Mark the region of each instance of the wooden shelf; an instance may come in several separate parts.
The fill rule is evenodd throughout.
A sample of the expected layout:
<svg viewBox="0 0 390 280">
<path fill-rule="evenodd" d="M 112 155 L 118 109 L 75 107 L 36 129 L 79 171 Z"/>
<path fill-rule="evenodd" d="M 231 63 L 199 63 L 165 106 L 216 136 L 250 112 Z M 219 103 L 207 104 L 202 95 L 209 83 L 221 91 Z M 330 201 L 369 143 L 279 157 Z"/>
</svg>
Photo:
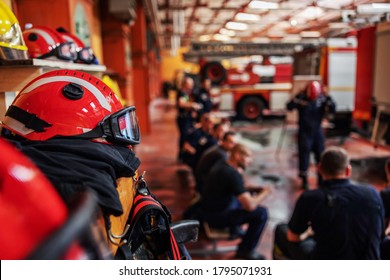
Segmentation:
<svg viewBox="0 0 390 280">
<path fill-rule="evenodd" d="M 106 65 L 90 65 L 68 62 L 50 60 L 36 59 L 27 59 L 29 60 L 0 61 L 0 92 L 14 92 L 19 91 L 29 82 L 36 77 L 46 72 L 57 69 L 80 70 L 91 74 L 100 78 L 106 69 Z"/>
</svg>

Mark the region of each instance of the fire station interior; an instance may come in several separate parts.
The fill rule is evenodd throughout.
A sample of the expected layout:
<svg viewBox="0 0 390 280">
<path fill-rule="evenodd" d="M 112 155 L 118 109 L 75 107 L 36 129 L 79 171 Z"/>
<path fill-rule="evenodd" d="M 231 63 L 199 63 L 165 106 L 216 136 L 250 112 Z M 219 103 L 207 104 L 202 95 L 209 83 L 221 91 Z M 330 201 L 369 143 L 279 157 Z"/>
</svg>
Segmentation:
<svg viewBox="0 0 390 280">
<path fill-rule="evenodd" d="M 33 80 L 52 71 L 81 71 L 102 81 L 115 93 L 123 107 L 134 106 L 140 132 L 139 143 L 130 146 L 140 163 L 133 177 L 116 178 L 116 191 L 124 212 L 120 215 L 102 216 L 96 202 L 83 198 L 82 203 L 92 203 L 99 214 L 91 214 L 83 221 L 99 232 L 99 257 L 112 258 L 124 243 L 130 215 L 141 176 L 152 194 L 169 210 L 173 224 L 179 223 L 176 239 L 185 240 L 186 257 L 198 260 L 229 260 L 237 258 L 236 251 L 243 237 L 233 238 L 227 229 L 215 228 L 184 213 L 201 198 L 197 190 L 193 169 L 179 157 L 178 96 L 184 81 L 189 78 L 194 82 L 193 95 L 206 77 L 212 82 L 207 91 L 211 102 L 210 118 L 213 124 L 228 122 L 238 142 L 251 152 L 251 162 L 240 172 L 245 186 L 255 193 L 268 192 L 260 204 L 267 210 L 268 218 L 254 251 L 268 260 L 275 259 L 274 235 L 277 224 L 289 222 L 298 198 L 304 193 L 318 189 L 317 164 L 314 154 L 310 153 L 305 188 L 299 175 L 299 153 L 298 145 L 300 118 L 297 110 L 287 111 L 286 104 L 316 80 L 321 87 L 321 92 L 336 104 L 336 110 L 325 114 L 320 129 L 325 136 L 324 148 L 332 146 L 342 147 L 348 154 L 352 168 L 350 177 L 353 182 L 372 185 L 378 195 L 388 187 L 385 164 L 390 157 L 390 80 L 388 76 L 390 69 L 390 2 L 386 0 L 140 0 L 61 0 L 51 1 L 29 0 L 1 0 L 0 43 L 0 116 L 2 125 L 16 134 L 7 118 L 14 118 L 16 111 L 9 112 L 20 91 Z M 8 231 L 9 235 L 1 235 L 1 259 L 50 258 L 83 258 L 60 230 L 77 214 L 80 207 L 67 204 L 62 222 L 48 230 L 36 233 L 37 237 L 14 254 L 9 253 L 7 243 L 19 242 L 19 229 L 25 228 L 25 224 L 12 223 L 15 232 Z M 61 29 L 73 35 L 79 57 L 71 58 L 59 47 L 63 42 L 50 41 L 42 32 L 47 28 L 61 34 Z M 18 216 L 28 219 L 21 211 L 14 211 L 10 201 L 9 207 L 0 206 L 4 224 Z M 62 248 L 63 255 L 50 254 L 55 246 L 54 238 L 66 240 L 70 253 Z M 1 158 L 1 175 L 7 177 L 6 167 L 17 161 L 13 153 Z M 0 180 L 0 199 L 13 201 L 10 190 L 8 196 L 5 177 Z M 33 209 L 43 201 L 38 197 L 31 204 L 20 209 Z M 201 125 L 195 117 L 190 125 L 196 130 Z M 42 226 L 30 217 L 30 228 Z M 86 60 L 79 55 L 84 48 L 89 50 Z M 28 154 L 18 151 L 22 157 L 36 163 Z M 1 138 L 2 151 L 11 149 Z M 39 41 L 39 35 L 46 40 L 45 51 Z M 53 114 L 62 115 L 61 109 L 54 109 Z M 28 141 L 42 140 L 24 135 Z M 245 224 L 240 229 L 245 231 L 249 226 Z M 78 87 L 70 94 L 77 94 Z"/>
</svg>

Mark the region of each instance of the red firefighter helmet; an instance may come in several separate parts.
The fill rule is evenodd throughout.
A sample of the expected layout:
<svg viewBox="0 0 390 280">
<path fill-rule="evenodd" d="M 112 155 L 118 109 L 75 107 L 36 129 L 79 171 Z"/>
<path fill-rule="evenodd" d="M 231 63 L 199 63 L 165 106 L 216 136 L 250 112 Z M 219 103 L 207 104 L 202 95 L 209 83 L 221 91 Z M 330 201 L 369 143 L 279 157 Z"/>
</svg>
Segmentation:
<svg viewBox="0 0 390 280">
<path fill-rule="evenodd" d="M 96 58 L 91 47 L 86 47 L 82 40 L 73 34 L 68 32 L 68 31 L 61 27 L 60 27 L 55 30 L 61 35 L 61 36 L 64 41 L 69 42 L 73 42 L 76 46 L 77 57 L 76 62 L 80 62 L 88 64 L 97 64 Z"/>
<path fill-rule="evenodd" d="M 44 74 L 34 79 L 23 88 L 7 111 L 3 123 L 3 127 L 18 135 L 30 140 L 39 140 L 43 141 L 58 136 L 70 136 L 89 139 L 102 140 L 121 145 L 131 145 L 138 144 L 140 139 L 139 129 L 134 106 L 123 107 L 114 92 L 105 84 L 97 78 L 81 71 L 61 70 L 56 70 Z"/>
<path fill-rule="evenodd" d="M 49 235 L 58 228 L 65 222 L 67 215 L 67 211 L 63 202 L 50 183 L 32 163 L 11 145 L 0 139 L 0 147 L 2 154 L 0 158 L 0 222 L 3 226 L 0 232 L 0 259 L 19 259 L 26 258 L 35 248 L 40 243 Z"/>
<path fill-rule="evenodd" d="M 317 81 L 312 81 L 310 82 L 309 82 L 306 88 L 306 92 L 307 96 L 310 100 L 316 100 L 323 92 L 322 84 Z"/>
<path fill-rule="evenodd" d="M 97 226 L 96 214 L 97 204 L 96 198 L 91 191 L 75 194 L 69 213 L 65 204 L 49 181 L 32 162 L 15 148 L 0 138 L 0 148 L 2 152 L 0 159 L 0 222 L 3 226 L 0 232 L 0 260 L 27 259 L 106 259 L 112 256 L 105 240 L 102 240 L 101 235 L 90 229 Z M 83 238 L 87 233 L 91 235 L 87 238 Z"/>
<path fill-rule="evenodd" d="M 23 33 L 23 37 L 27 47 L 30 58 L 44 58 L 57 59 L 69 61 L 73 61 L 77 59 L 76 46 L 73 42 L 68 42 L 64 40 L 60 34 L 56 30 L 43 26 L 37 26 L 26 30 Z"/>
</svg>

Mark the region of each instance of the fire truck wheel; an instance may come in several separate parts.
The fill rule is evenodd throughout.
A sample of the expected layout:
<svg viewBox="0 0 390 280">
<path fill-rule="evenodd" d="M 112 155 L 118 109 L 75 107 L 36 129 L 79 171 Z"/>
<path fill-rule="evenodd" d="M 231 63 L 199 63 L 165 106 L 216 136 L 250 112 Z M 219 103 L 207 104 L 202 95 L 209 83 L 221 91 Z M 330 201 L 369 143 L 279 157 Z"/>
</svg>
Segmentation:
<svg viewBox="0 0 390 280">
<path fill-rule="evenodd" d="M 213 62 L 209 62 L 205 64 L 202 68 L 201 73 L 203 78 L 207 78 L 210 79 L 213 85 L 218 85 L 222 83 L 226 78 L 226 70 L 220 62 L 214 61 Z"/>
<path fill-rule="evenodd" d="M 252 96 L 248 97 L 245 97 L 239 104 L 237 110 L 237 115 L 239 119 L 253 121 L 258 119 L 262 117 L 263 110 L 265 106 L 263 101 L 258 97 Z"/>
</svg>

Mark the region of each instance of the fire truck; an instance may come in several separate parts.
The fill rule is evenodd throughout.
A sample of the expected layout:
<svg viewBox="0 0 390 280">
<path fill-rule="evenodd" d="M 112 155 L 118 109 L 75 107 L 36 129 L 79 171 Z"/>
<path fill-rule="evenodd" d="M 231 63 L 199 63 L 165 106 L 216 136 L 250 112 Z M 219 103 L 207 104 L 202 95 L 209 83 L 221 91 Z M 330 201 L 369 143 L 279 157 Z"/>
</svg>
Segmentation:
<svg viewBox="0 0 390 280">
<path fill-rule="evenodd" d="M 336 125 L 350 127 L 354 103 L 356 74 L 356 38 L 333 38 L 323 41 L 296 43 L 270 43 L 266 44 L 248 43 L 224 44 L 203 43 L 193 44 L 190 52 L 185 55 L 186 60 L 197 58 L 201 66 L 200 76 L 210 78 L 214 86 L 212 92 L 219 95 L 219 110 L 234 112 L 238 119 L 256 120 L 265 115 L 285 114 L 285 105 L 291 97 L 305 86 L 310 80 L 318 80 L 322 81 L 337 104 Z M 222 65 L 221 61 L 234 58 L 234 57 L 260 55 L 264 58 L 261 63 L 248 63 L 244 68 L 229 68 Z"/>
<path fill-rule="evenodd" d="M 358 128 L 362 135 L 370 137 L 373 143 L 390 145 L 390 96 L 388 92 L 390 85 L 389 73 L 390 69 L 390 58 L 388 50 L 390 39 L 390 20 L 362 29 L 357 32 L 358 45 L 357 52 L 356 90 L 355 107 L 353 114 L 353 118 Z"/>
<path fill-rule="evenodd" d="M 219 95 L 219 110 L 234 112 L 237 118 L 247 120 L 255 120 L 266 114 L 274 113 L 272 114 L 282 113 L 285 107 L 285 103 L 289 100 L 292 87 L 292 61 L 290 57 L 291 62 L 285 63 L 273 64 L 269 62 L 266 64 L 261 64 L 250 62 L 243 69 L 235 68 L 225 69 L 220 62 L 214 61 L 206 63 L 202 68 L 201 75 L 204 77 L 210 78 L 214 86 L 212 91 L 214 95 Z"/>
<path fill-rule="evenodd" d="M 222 44 L 214 42 L 202 43 L 193 42 L 188 53 L 184 53 L 184 60 L 197 63 L 201 66 L 200 77 L 211 79 L 213 86 L 211 92 L 212 96 L 217 96 L 220 110 L 230 113 L 240 119 L 251 120 L 256 120 L 267 114 L 284 114 L 286 102 L 291 98 L 291 91 L 293 87 L 292 79 L 293 75 L 292 55 L 297 47 L 302 48 L 312 46 L 314 43 L 303 43 L 299 44 L 289 43 L 226 43 Z M 250 58 L 248 63 L 238 68 L 233 62 L 226 66 L 223 62 L 234 60 L 241 60 Z M 261 60 L 250 59 L 254 57 L 261 57 Z"/>
</svg>

